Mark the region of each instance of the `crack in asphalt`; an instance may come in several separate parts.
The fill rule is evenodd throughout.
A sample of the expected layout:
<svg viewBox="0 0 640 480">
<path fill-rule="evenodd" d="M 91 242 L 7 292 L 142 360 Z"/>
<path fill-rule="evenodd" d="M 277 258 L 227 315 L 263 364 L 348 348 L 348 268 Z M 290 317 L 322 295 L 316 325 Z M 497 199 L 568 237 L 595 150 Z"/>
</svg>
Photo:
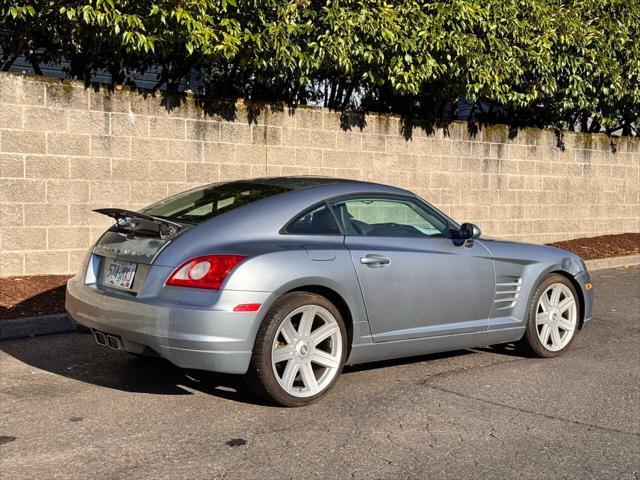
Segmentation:
<svg viewBox="0 0 640 480">
<path fill-rule="evenodd" d="M 477 370 L 490 367 L 497 365 L 522 363 L 530 361 L 541 360 L 536 358 L 524 357 L 511 357 L 499 352 L 494 352 L 476 349 L 470 349 L 468 350 L 481 355 L 495 355 L 499 357 L 494 361 L 477 365 L 473 365 L 463 366 L 440 372 L 430 375 L 418 382 L 422 386 L 431 387 L 430 383 L 439 378 L 443 378 L 474 370 Z M 587 345 L 579 346 L 572 346 L 569 353 L 572 353 L 588 349 L 592 351 L 602 349 L 617 343 L 621 343 L 620 339 L 615 339 L 605 342 L 595 347 Z M 626 340 L 640 336 L 640 333 L 627 336 Z"/>
<path fill-rule="evenodd" d="M 512 410 L 518 412 L 514 417 L 521 413 L 529 414 L 551 420 L 556 420 L 562 422 L 599 430 L 611 433 L 617 433 L 634 437 L 640 437 L 640 433 L 631 432 L 613 428 L 600 426 L 593 424 L 537 412 L 466 394 L 440 387 L 432 384 L 437 379 L 451 376 L 462 373 L 502 364 L 521 363 L 532 360 L 530 357 L 506 359 L 502 357 L 490 362 L 477 365 L 465 366 L 442 372 L 424 378 L 419 384 L 425 387 L 438 391 L 458 396 L 458 397 L 476 401 L 494 406 Z M 573 347 L 572 352 L 583 350 L 589 348 L 592 350 L 597 349 L 601 349 L 615 343 L 619 343 L 619 339 L 615 339 L 601 344 L 596 347 L 589 347 L 588 345 Z M 471 349 L 473 352 L 500 355 L 500 352 L 488 352 Z M 633 338 L 639 335 L 634 333 L 626 339 Z"/>
<path fill-rule="evenodd" d="M 430 389 L 454 395 L 463 398 L 476 401 L 487 404 L 515 411 L 562 422 L 599 430 L 611 433 L 617 433 L 636 437 L 640 437 L 640 433 L 635 433 L 613 428 L 600 426 L 584 422 L 577 421 L 555 416 L 533 411 L 513 406 L 473 396 L 436 386 L 424 384 L 424 386 Z"/>
</svg>

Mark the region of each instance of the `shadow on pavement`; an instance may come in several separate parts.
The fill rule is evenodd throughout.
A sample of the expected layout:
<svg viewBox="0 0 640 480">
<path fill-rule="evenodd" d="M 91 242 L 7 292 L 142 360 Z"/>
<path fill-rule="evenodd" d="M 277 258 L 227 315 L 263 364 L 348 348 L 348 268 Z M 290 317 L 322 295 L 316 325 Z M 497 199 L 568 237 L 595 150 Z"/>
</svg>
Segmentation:
<svg viewBox="0 0 640 480">
<path fill-rule="evenodd" d="M 355 365 L 345 366 L 343 370 L 343 374 L 349 374 L 359 372 L 379 369 L 423 362 L 432 361 L 440 359 L 457 357 L 475 353 L 471 350 L 455 350 L 457 351 L 452 351 L 408 357 L 404 357 L 395 359 L 387 360 Z"/>
<path fill-rule="evenodd" d="M 3 352 L 32 367 L 76 380 L 99 386 L 130 392 L 164 395 L 189 395 L 197 391 L 202 393 L 245 403 L 265 405 L 260 398 L 251 394 L 240 376 L 219 374 L 201 371 L 184 370 L 161 358 L 137 358 L 123 352 L 114 351 L 96 344 L 90 334 L 72 333 L 0 342 L 0 348 Z"/>
<path fill-rule="evenodd" d="M 482 352 L 495 354 L 508 356 L 512 356 L 522 358 L 537 358 L 533 353 L 529 351 L 523 346 L 512 343 L 506 344 L 501 344 L 483 347 L 477 347 L 470 350 L 477 352 Z"/>
<path fill-rule="evenodd" d="M 239 402 L 261 405 L 270 405 L 251 393 L 240 376 L 182 369 L 161 358 L 137 358 L 125 353 L 96 345 L 91 335 L 82 333 L 71 333 L 0 342 L 0 348 L 3 352 L 32 367 L 86 383 L 122 391 L 162 395 L 188 395 L 198 392 Z M 469 355 L 480 351 L 511 355 L 522 355 L 510 346 L 500 346 L 447 352 L 375 362 L 361 365 L 346 366 L 343 373 L 347 375 L 364 371 Z"/>
</svg>

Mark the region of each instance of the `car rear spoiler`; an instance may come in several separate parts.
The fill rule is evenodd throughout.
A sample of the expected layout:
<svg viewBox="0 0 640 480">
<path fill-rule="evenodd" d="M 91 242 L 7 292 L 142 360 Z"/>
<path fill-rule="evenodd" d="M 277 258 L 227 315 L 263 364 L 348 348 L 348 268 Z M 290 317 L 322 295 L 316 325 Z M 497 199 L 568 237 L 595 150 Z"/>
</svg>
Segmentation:
<svg viewBox="0 0 640 480">
<path fill-rule="evenodd" d="M 146 235 L 158 236 L 163 239 L 172 237 L 185 228 L 185 225 L 157 217 L 137 212 L 124 209 L 112 208 L 102 208 L 93 210 L 94 212 L 108 216 L 116 220 L 116 224 L 119 230 L 138 233 Z"/>
</svg>

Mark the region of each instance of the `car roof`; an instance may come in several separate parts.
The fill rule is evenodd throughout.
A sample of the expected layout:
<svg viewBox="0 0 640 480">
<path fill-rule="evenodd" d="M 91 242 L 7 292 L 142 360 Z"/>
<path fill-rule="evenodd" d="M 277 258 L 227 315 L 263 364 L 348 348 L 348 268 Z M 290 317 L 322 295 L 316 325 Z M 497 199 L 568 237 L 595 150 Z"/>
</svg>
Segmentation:
<svg viewBox="0 0 640 480">
<path fill-rule="evenodd" d="M 250 179 L 238 180 L 238 183 L 243 183 L 265 185 L 276 186 L 291 190 L 312 189 L 310 188 L 333 186 L 341 186 L 347 190 L 351 190 L 350 186 L 355 190 L 367 186 L 366 191 L 371 191 L 371 187 L 378 187 L 382 193 L 392 191 L 400 193 L 412 193 L 399 188 L 377 183 L 351 179 L 317 176 L 283 176 L 281 177 L 265 177 Z"/>
</svg>

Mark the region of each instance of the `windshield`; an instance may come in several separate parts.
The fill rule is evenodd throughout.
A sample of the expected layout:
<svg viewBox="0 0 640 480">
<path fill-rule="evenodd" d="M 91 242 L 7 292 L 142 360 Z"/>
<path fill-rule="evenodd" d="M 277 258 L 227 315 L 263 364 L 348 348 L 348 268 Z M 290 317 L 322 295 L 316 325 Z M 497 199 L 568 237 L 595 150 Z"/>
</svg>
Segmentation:
<svg viewBox="0 0 640 480">
<path fill-rule="evenodd" d="M 228 183 L 209 185 L 178 194 L 145 208 L 140 212 L 153 216 L 174 221 L 196 224 L 237 208 L 271 196 L 286 192 L 291 189 L 283 186 L 243 182 Z"/>
</svg>

